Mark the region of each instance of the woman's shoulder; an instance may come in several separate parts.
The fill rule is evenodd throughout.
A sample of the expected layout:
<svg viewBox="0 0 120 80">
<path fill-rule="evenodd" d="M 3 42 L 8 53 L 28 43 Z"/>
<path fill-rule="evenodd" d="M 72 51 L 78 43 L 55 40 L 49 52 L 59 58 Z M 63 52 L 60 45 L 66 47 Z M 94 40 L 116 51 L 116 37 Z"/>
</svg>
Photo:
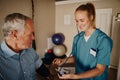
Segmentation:
<svg viewBox="0 0 120 80">
<path fill-rule="evenodd" d="M 102 38 L 106 38 L 104 37 L 109 38 L 110 38 L 106 33 L 99 29 L 96 29 L 96 33 L 98 37 Z"/>
<path fill-rule="evenodd" d="M 101 41 L 106 40 L 112 42 L 112 40 L 106 33 L 99 29 L 96 29 L 97 37 L 98 40 Z"/>
</svg>

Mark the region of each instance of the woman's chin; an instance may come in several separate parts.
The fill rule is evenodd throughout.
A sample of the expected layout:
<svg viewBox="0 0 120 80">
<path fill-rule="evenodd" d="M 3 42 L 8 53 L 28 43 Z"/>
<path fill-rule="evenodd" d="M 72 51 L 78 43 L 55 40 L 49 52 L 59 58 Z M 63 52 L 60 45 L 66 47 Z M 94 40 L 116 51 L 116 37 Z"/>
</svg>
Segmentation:
<svg viewBox="0 0 120 80">
<path fill-rule="evenodd" d="M 80 31 L 84 31 L 83 27 L 82 29 L 81 27 Z"/>
</svg>

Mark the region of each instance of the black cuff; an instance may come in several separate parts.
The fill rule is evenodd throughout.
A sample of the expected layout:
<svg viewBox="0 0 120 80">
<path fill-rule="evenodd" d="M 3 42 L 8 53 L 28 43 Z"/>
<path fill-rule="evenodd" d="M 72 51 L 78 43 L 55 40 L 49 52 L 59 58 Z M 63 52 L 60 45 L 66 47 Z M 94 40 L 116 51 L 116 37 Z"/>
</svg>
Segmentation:
<svg viewBox="0 0 120 80">
<path fill-rule="evenodd" d="M 50 74 L 50 72 L 48 68 L 43 64 L 37 69 L 36 68 L 36 72 L 39 74 L 44 77 L 48 77 Z"/>
</svg>

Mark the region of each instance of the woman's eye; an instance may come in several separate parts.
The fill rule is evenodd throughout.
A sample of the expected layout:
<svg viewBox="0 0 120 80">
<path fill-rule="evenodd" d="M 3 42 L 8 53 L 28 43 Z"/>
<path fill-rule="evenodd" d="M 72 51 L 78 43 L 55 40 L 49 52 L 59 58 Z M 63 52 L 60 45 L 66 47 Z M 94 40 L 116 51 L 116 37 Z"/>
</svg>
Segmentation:
<svg viewBox="0 0 120 80">
<path fill-rule="evenodd" d="M 78 21 L 79 20 L 75 20 L 77 24 Z"/>
<path fill-rule="evenodd" d="M 80 21 L 83 22 L 85 21 L 81 19 Z"/>
</svg>

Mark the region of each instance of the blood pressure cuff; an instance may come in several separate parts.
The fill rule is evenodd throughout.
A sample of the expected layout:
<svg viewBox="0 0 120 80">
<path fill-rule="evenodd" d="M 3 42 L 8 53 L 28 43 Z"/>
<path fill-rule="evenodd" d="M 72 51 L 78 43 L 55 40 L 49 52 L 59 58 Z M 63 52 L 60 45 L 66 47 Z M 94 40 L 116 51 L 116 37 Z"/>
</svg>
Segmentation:
<svg viewBox="0 0 120 80">
<path fill-rule="evenodd" d="M 37 73 L 44 77 L 48 77 L 50 74 L 50 72 L 48 68 L 43 64 L 36 70 Z"/>
</svg>

